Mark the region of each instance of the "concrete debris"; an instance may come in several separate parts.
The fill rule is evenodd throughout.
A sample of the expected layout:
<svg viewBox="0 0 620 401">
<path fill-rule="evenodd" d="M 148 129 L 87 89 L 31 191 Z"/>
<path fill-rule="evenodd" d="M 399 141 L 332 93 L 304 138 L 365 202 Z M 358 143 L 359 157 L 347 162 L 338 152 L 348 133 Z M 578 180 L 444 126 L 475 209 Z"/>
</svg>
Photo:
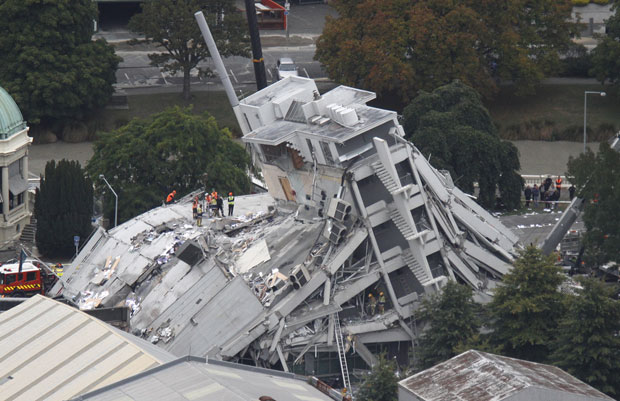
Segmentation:
<svg viewBox="0 0 620 401">
<path fill-rule="evenodd" d="M 344 345 L 356 341 L 362 359 L 371 365 L 376 359 L 371 352 L 391 344 L 405 360 L 420 330 L 416 316 L 423 298 L 438 291 L 451 278 L 474 287 L 479 298 L 485 300 L 510 267 L 518 247 L 517 236 L 455 186 L 447 173 L 436 171 L 414 145 L 405 140 L 396 113 L 367 106 L 374 93 L 342 86 L 319 96 L 313 80 L 291 76 L 242 100 L 239 106 L 251 129 L 242 139 L 252 148 L 270 193 L 235 197 L 236 217 L 204 218 L 202 228 L 192 224 L 191 203 L 197 192 L 179 200 L 176 204 L 156 208 L 107 232 L 100 230 L 90 239 L 55 288 L 69 298 L 92 299 L 94 294 L 109 293 L 99 301 L 101 306 L 129 305 L 132 309 L 131 322 L 134 332 L 178 356 L 192 354 L 222 359 L 251 360 L 258 366 L 290 366 L 300 363 L 307 374 L 337 374 L 346 372 L 316 372 L 329 364 L 315 362 L 335 351 L 344 356 Z M 344 124 L 344 112 L 357 116 L 356 122 Z"/>
</svg>

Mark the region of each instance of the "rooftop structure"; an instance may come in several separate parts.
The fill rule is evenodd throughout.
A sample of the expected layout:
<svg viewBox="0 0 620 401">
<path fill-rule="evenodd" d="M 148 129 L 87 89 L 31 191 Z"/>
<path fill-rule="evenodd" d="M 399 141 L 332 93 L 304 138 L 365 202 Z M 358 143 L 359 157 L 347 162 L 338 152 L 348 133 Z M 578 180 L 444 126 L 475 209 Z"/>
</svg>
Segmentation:
<svg viewBox="0 0 620 401">
<path fill-rule="evenodd" d="M 348 361 L 352 368 L 368 369 L 375 361 L 375 350 L 387 347 L 406 364 L 409 346 L 418 333 L 416 317 L 422 298 L 439 290 L 448 279 L 457 279 L 472 286 L 481 298 L 488 298 L 491 290 L 511 268 L 518 237 L 453 184 L 449 174 L 435 170 L 413 144 L 405 140 L 396 113 L 367 106 L 374 93 L 342 86 L 320 95 L 312 80 L 290 76 L 240 101 L 238 112 L 249 128 L 243 140 L 251 146 L 269 189 L 269 194 L 235 198 L 236 218 L 205 219 L 203 228 L 193 225 L 191 215 L 192 194 L 173 205 L 157 208 L 106 232 L 100 229 L 88 242 L 53 290 L 87 308 L 128 304 L 134 309 L 131 321 L 134 332 L 178 356 L 191 354 L 218 359 L 250 361 L 258 366 L 276 367 L 316 375 L 338 374 L 347 388 L 349 377 Z"/>
<path fill-rule="evenodd" d="M 557 367 L 471 350 L 399 382 L 399 401 L 499 401 L 503 400 L 518 401 L 540 400 L 553 401 L 607 401 L 613 399 L 575 378 Z"/>
<path fill-rule="evenodd" d="M 143 340 L 112 327 L 70 306 L 39 295 L 37 295 L 0 315 L 0 393 L 5 400 L 64 400 L 131 376 L 174 359 L 171 355 Z"/>
<path fill-rule="evenodd" d="M 0 139 L 6 139 L 12 135 L 20 132 L 26 129 L 26 123 L 23 118 L 19 108 L 13 99 L 6 90 L 0 87 Z"/>
<path fill-rule="evenodd" d="M 181 400 L 210 401 L 214 400 L 239 401 L 258 400 L 262 398 L 282 401 L 332 401 L 333 399 L 308 383 L 308 378 L 283 372 L 195 357 L 185 357 L 129 378 L 75 398 L 74 401 L 83 400 L 101 401 L 114 400 L 137 401 L 150 401 L 155 398 L 170 401 Z"/>
</svg>

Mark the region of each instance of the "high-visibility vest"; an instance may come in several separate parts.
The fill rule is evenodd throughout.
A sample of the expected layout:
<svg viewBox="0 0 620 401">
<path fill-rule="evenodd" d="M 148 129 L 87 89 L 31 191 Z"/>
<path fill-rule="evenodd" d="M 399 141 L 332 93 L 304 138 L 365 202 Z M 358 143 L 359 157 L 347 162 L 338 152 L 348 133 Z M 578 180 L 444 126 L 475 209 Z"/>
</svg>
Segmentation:
<svg viewBox="0 0 620 401">
<path fill-rule="evenodd" d="M 558 178 L 555 183 L 556 183 L 556 188 L 561 188 L 562 180 L 561 178 Z"/>
<path fill-rule="evenodd" d="M 167 198 L 167 202 L 171 202 L 172 201 L 174 197 L 174 193 L 170 193 Z"/>
<path fill-rule="evenodd" d="M 234 205 L 234 196 L 228 196 L 228 205 Z"/>
</svg>

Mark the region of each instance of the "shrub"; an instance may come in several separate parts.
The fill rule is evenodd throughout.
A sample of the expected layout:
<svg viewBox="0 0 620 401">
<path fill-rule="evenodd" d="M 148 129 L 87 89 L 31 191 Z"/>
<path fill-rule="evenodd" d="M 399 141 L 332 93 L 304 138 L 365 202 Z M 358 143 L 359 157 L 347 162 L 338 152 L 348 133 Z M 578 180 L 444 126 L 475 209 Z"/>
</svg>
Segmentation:
<svg viewBox="0 0 620 401">
<path fill-rule="evenodd" d="M 590 0 L 572 0 L 572 4 L 576 6 L 584 6 L 590 3 Z"/>
</svg>

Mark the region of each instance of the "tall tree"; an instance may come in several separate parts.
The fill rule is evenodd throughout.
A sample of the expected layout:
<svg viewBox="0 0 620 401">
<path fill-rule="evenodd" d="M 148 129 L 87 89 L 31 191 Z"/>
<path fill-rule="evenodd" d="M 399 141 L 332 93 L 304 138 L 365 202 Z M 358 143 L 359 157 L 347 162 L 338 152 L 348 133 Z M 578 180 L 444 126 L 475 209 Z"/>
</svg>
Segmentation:
<svg viewBox="0 0 620 401">
<path fill-rule="evenodd" d="M 135 15 L 129 22 L 130 29 L 144 34 L 147 43 L 152 42 L 162 47 L 166 51 L 149 54 L 152 65 L 162 67 L 164 71 L 174 73 L 183 72 L 183 97 L 188 100 L 190 96 L 190 75 L 192 70 L 197 69 L 199 74 L 210 74 L 211 70 L 198 64 L 211 56 L 209 52 L 194 17 L 195 12 L 202 10 L 214 37 L 219 51 L 222 57 L 235 56 L 249 57 L 249 38 L 247 30 L 247 24 L 242 14 L 236 10 L 234 1 L 230 0 L 159 0 L 142 2 L 142 13 Z"/>
<path fill-rule="evenodd" d="M 461 352 L 460 347 L 471 340 L 479 332 L 480 324 L 477 314 L 479 307 L 473 300 L 473 293 L 471 288 L 457 283 L 453 281 L 449 281 L 440 294 L 436 294 L 423 300 L 423 310 L 421 317 L 430 325 L 430 329 L 425 331 L 420 339 L 418 351 L 418 367 L 422 370 L 449 359 Z"/>
<path fill-rule="evenodd" d="M 395 374 L 397 368 L 395 362 L 389 361 L 383 353 L 379 358 L 378 362 L 374 365 L 370 374 L 363 382 L 356 395 L 356 399 L 360 401 L 398 401 L 397 393 L 398 379 Z"/>
<path fill-rule="evenodd" d="M 523 250 L 515 262 L 512 270 L 504 276 L 503 282 L 496 290 L 492 301 L 489 305 L 489 309 L 491 318 L 490 327 L 493 331 L 490 336 L 491 343 L 504 355 L 536 362 L 547 362 L 550 350 L 550 346 L 555 335 L 559 320 L 563 316 L 564 304 L 564 295 L 557 289 L 564 279 L 559 267 L 555 266 L 553 262 L 553 256 L 544 256 L 540 250 L 532 245 Z"/>
<path fill-rule="evenodd" d="M 104 134 L 95 142 L 94 154 L 87 167 L 92 178 L 103 174 L 118 194 L 118 217 L 119 223 L 160 204 L 169 192 L 176 189 L 178 197 L 204 186 L 223 192 L 232 191 L 236 194 L 248 193 L 250 185 L 246 172 L 249 166 L 249 158 L 244 148 L 233 140 L 229 130 L 219 128 L 214 117 L 207 114 L 197 115 L 191 114 L 190 110 L 176 107 L 154 115 L 150 120 L 135 119 L 114 132 Z M 106 195 L 105 215 L 114 216 L 114 198 Z M 105 190 L 105 184 L 97 179 L 97 186 Z"/>
<path fill-rule="evenodd" d="M 590 71 L 601 83 L 606 84 L 606 83 L 614 85 L 617 90 L 620 83 L 620 66 L 617 61 L 620 57 L 620 15 L 617 13 L 620 6 L 620 1 L 614 0 L 611 10 L 614 12 L 605 22 L 606 35 L 601 37 L 597 46 L 592 50 L 591 54 L 593 67 Z"/>
<path fill-rule="evenodd" d="M 571 182 L 576 186 L 578 195 L 584 198 L 586 202 L 583 217 L 587 230 L 584 239 L 586 258 L 591 262 L 598 265 L 611 261 L 619 262 L 620 250 L 620 211 L 618 207 L 620 203 L 620 153 L 611 149 L 607 143 L 601 143 L 599 151 L 596 155 L 590 151 L 575 158 L 570 158 L 568 165 L 568 175 Z"/>
<path fill-rule="evenodd" d="M 465 192 L 474 194 L 474 183 L 477 182 L 479 187 L 479 203 L 488 208 L 493 207 L 498 186 L 505 204 L 510 208 L 519 206 L 522 180 L 516 172 L 520 167 L 517 148 L 510 143 L 501 141 L 488 111 L 484 106 L 475 90 L 459 81 L 455 81 L 436 89 L 431 93 L 422 91 L 404 110 L 404 127 L 407 137 L 427 156 L 434 167 L 449 170 L 456 185 Z"/>
<path fill-rule="evenodd" d="M 0 4 L 0 59 L 0 86 L 4 87 L 16 101 L 25 117 L 31 123 L 45 123 L 60 119 L 80 117 L 94 109 L 105 105 L 113 92 L 112 84 L 116 82 L 115 73 L 120 59 L 115 55 L 112 47 L 102 40 L 92 41 L 93 23 L 97 15 L 96 3 L 89 0 L 2 0 Z"/>
<path fill-rule="evenodd" d="M 340 15 L 336 18 L 328 17 L 322 34 L 317 41 L 316 59 L 324 65 L 330 78 L 345 84 L 372 90 L 386 97 L 391 96 L 401 99 L 404 104 L 411 100 L 420 89 L 431 90 L 456 78 L 473 87 L 486 96 L 497 91 L 497 79 L 512 80 L 523 94 L 531 92 L 540 79 L 559 69 L 559 52 L 567 49 L 577 28 L 570 20 L 572 6 L 570 0 L 510 0 L 502 1 L 484 0 L 480 1 L 464 0 L 447 1 L 427 0 L 337 0 L 332 3 Z"/>
<path fill-rule="evenodd" d="M 68 161 L 63 159 L 56 164 L 54 160 L 47 163 L 45 169 L 45 176 L 41 178 L 41 184 L 35 195 L 35 215 L 37 220 L 36 243 L 40 252 L 49 257 L 60 256 L 68 257 L 75 252 L 73 236 L 80 236 L 81 240 L 86 240 L 93 229 L 91 221 L 93 206 L 93 184 L 77 161 Z"/>
<path fill-rule="evenodd" d="M 596 279 L 583 279 L 581 283 L 583 287 L 576 295 L 569 296 L 569 304 L 567 313 L 560 323 L 558 333 L 553 342 L 554 353 L 550 356 L 553 363 L 564 370 L 612 397 L 620 394 L 620 338 L 618 334 L 620 330 L 620 303 L 612 298 L 613 292 Z"/>
</svg>

